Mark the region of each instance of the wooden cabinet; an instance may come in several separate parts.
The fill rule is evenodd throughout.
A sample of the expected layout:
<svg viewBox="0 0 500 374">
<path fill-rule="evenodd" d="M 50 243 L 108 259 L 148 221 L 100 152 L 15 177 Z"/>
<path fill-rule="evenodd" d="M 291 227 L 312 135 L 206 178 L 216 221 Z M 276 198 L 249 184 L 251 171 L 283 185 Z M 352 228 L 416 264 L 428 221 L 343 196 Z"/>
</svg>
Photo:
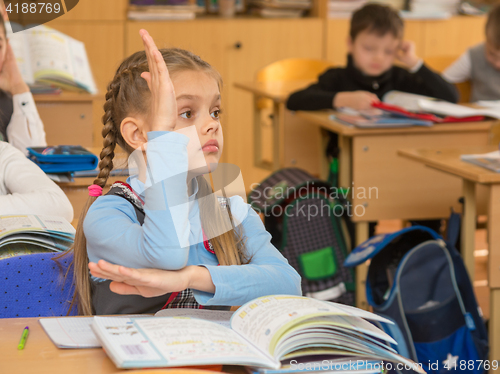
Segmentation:
<svg viewBox="0 0 500 374">
<path fill-rule="evenodd" d="M 81 145 L 85 147 L 92 147 L 94 134 L 93 121 L 93 106 L 95 101 L 101 101 L 102 97 L 98 95 L 82 94 L 66 92 L 60 95 L 34 95 L 34 97 L 40 117 L 44 125 L 48 145 Z"/>
<path fill-rule="evenodd" d="M 119 20 L 124 21 L 126 18 L 126 13 L 128 5 L 128 0 L 80 0 L 76 6 L 69 12 L 59 18 L 59 20 L 68 21 L 106 21 Z"/>
</svg>

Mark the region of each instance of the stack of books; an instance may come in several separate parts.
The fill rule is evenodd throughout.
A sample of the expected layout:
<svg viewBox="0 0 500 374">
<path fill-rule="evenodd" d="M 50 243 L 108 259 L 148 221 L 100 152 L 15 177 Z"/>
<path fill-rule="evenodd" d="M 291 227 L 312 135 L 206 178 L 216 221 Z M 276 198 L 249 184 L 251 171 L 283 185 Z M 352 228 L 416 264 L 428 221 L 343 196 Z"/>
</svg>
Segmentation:
<svg viewBox="0 0 500 374">
<path fill-rule="evenodd" d="M 458 13 L 460 2 L 460 0 L 410 0 L 410 11 L 417 13 L 426 13 L 430 14 L 435 13 L 440 13 L 444 12 L 452 15 Z"/>
<path fill-rule="evenodd" d="M 128 11 L 128 19 L 133 20 L 145 20 L 149 21 L 162 20 L 190 20 L 195 18 L 197 14 L 204 13 L 205 11 L 205 7 L 199 5 L 195 2 L 191 0 L 131 0 Z"/>
<path fill-rule="evenodd" d="M 353 12 L 358 9 L 362 7 L 368 0 L 330 0 L 328 3 L 328 18 L 350 18 Z"/>
<path fill-rule="evenodd" d="M 291 17 L 299 17 L 303 16 L 305 12 L 311 8 L 312 4 L 311 0 L 251 0 L 249 4 L 252 13 L 264 17 L 268 18 Z"/>
<path fill-rule="evenodd" d="M 377 0 L 376 3 L 381 4 L 387 5 L 395 9 L 399 10 L 403 10 L 405 7 L 406 0 Z"/>
</svg>

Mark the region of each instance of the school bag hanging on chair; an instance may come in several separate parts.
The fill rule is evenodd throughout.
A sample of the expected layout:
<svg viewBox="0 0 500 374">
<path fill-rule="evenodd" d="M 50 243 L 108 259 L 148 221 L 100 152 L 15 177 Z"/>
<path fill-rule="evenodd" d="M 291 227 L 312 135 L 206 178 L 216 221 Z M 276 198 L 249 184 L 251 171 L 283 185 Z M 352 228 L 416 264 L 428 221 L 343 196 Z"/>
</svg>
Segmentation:
<svg viewBox="0 0 500 374">
<path fill-rule="evenodd" d="M 355 283 L 353 270 L 344 267 L 343 263 L 349 248 L 350 242 L 348 231 L 349 224 L 346 204 L 329 183 L 315 178 L 303 170 L 296 168 L 286 168 L 278 171 L 267 178 L 249 194 L 248 201 L 257 212 L 263 214 L 265 227 L 272 236 L 272 242 L 302 277 L 302 289 L 305 296 L 352 305 L 355 300 L 354 291 Z"/>
<path fill-rule="evenodd" d="M 376 313 L 394 320 L 402 334 L 402 346 L 408 350 L 408 358 L 420 363 L 427 373 L 447 373 L 451 372 L 472 373 L 482 373 L 485 369 L 484 363 L 478 360 L 488 360 L 488 341 L 486 328 L 474 294 L 473 288 L 462 260 L 453 243 L 444 241 L 436 232 L 424 226 L 413 226 L 391 234 L 375 236 L 354 249 L 345 262 L 345 266 L 356 266 L 371 258 L 366 283 L 366 294 L 368 302 Z"/>
</svg>

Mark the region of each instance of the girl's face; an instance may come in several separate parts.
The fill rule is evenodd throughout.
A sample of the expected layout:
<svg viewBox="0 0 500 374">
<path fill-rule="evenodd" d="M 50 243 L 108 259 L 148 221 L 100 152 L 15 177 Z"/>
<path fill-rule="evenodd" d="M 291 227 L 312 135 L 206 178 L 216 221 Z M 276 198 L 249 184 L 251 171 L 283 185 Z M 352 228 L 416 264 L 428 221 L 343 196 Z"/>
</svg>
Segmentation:
<svg viewBox="0 0 500 374">
<path fill-rule="evenodd" d="M 176 130 L 185 134 L 191 138 L 188 146 L 189 162 L 189 168 L 197 174 L 196 170 L 202 169 L 202 174 L 215 169 L 221 156 L 223 148 L 223 135 L 220 121 L 221 105 L 221 97 L 219 88 L 216 80 L 206 72 L 187 70 L 173 74 L 171 78 L 176 96 L 178 115 Z"/>
</svg>

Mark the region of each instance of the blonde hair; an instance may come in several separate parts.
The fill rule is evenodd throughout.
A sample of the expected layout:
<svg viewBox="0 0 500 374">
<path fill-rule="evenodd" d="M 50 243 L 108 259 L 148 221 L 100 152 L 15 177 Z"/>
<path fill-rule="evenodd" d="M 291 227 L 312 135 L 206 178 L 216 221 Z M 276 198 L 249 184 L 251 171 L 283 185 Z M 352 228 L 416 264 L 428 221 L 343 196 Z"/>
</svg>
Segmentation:
<svg viewBox="0 0 500 374">
<path fill-rule="evenodd" d="M 122 120 L 131 114 L 146 114 L 149 108 L 150 92 L 146 82 L 140 75 L 148 70 L 147 56 L 143 50 L 135 53 L 123 61 L 117 70 L 113 79 L 108 86 L 105 98 L 102 135 L 103 139 L 103 148 L 100 154 L 99 174 L 93 183 L 104 188 L 113 166 L 114 151 L 117 144 L 129 153 L 135 151 L 126 142 L 121 134 L 120 127 Z M 234 227 L 230 207 L 227 203 L 227 209 L 232 228 L 229 232 L 217 236 L 217 223 L 223 220 L 218 201 L 211 187 L 203 176 L 197 177 L 199 188 L 198 196 L 206 197 L 200 200 L 200 217 L 204 231 L 209 238 L 215 237 L 211 242 L 220 265 L 240 265 L 248 262 L 242 229 Z M 83 230 L 83 223 L 88 210 L 97 197 L 89 197 L 79 219 L 74 244 L 70 251 L 74 255 L 73 259 L 75 291 L 70 308 L 77 302 L 79 315 L 90 315 L 94 313 L 92 302 L 92 292 L 88 267 L 87 243 Z M 191 70 L 206 72 L 216 80 L 221 89 L 222 81 L 220 74 L 206 62 L 192 53 L 181 49 L 173 48 L 160 50 L 171 76 L 179 72 Z"/>
</svg>

